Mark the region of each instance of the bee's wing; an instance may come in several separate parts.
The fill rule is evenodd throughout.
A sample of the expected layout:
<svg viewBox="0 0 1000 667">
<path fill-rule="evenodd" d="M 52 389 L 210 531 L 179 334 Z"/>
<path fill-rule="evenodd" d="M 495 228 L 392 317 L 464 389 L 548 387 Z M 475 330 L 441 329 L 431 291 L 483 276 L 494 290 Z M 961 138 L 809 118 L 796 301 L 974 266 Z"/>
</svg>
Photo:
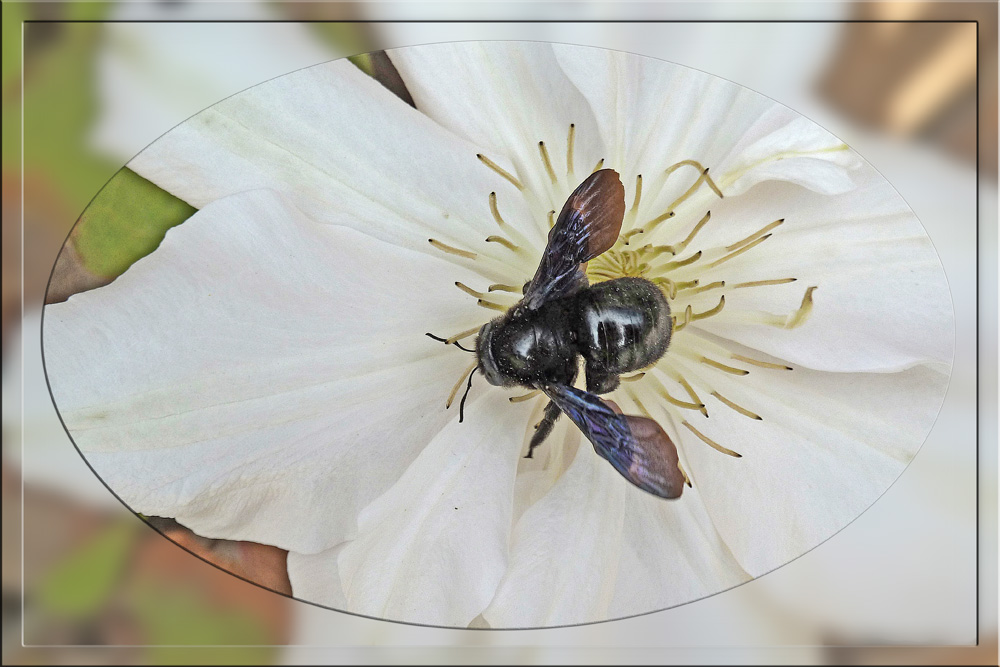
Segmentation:
<svg viewBox="0 0 1000 667">
<path fill-rule="evenodd" d="M 659 497 L 670 499 L 679 497 L 683 490 L 685 479 L 679 468 L 676 447 L 657 422 L 649 418 L 620 414 L 614 404 L 586 391 L 563 385 L 546 385 L 544 392 L 580 429 L 592 443 L 598 454 L 610 462 L 614 468 L 635 486 Z"/>
<path fill-rule="evenodd" d="M 593 173 L 570 195 L 549 234 L 547 244 L 536 272 L 524 295 L 523 302 L 528 309 L 536 309 L 549 300 L 571 295 L 588 284 L 585 276 L 579 267 L 583 263 L 601 254 L 612 247 L 619 236 L 625 211 L 624 188 L 617 172 L 611 169 L 604 169 Z"/>
</svg>

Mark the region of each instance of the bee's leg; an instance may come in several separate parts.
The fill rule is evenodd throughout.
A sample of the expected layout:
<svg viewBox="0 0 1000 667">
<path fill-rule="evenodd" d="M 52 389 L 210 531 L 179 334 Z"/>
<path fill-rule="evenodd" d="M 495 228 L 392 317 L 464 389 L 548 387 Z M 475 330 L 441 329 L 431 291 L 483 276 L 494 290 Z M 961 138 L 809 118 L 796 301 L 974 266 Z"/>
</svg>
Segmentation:
<svg viewBox="0 0 1000 667">
<path fill-rule="evenodd" d="M 588 360 L 586 367 L 586 371 L 587 391 L 598 395 L 609 393 L 618 387 L 620 383 L 619 373 L 612 372 L 603 367 Z"/>
<path fill-rule="evenodd" d="M 560 409 L 551 401 L 545 407 L 542 420 L 536 426 L 536 430 L 530 442 L 528 452 L 524 458 L 533 458 L 533 450 L 543 442 L 551 432 L 557 419 L 561 413 Z"/>
</svg>

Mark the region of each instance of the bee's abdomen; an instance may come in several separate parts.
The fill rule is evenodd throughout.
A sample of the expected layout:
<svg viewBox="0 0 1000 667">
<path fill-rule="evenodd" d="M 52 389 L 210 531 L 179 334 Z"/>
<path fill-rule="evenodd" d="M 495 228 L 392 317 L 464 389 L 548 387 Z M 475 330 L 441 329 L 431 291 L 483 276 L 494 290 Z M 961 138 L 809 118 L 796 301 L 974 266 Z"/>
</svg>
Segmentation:
<svg viewBox="0 0 1000 667">
<path fill-rule="evenodd" d="M 641 278 L 626 277 L 595 284 L 577 297 L 579 306 L 577 332 L 579 350 L 589 363 L 593 363 L 605 370 L 616 374 L 639 369 L 652 364 L 663 356 L 669 344 L 671 329 L 670 309 L 662 291 L 651 282 Z"/>
</svg>

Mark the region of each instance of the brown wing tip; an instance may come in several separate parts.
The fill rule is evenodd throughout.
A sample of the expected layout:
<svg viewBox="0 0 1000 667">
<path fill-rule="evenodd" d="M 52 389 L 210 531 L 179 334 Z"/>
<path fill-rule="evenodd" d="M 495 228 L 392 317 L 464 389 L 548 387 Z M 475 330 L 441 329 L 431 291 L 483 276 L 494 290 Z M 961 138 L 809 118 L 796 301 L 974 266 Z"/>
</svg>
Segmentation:
<svg viewBox="0 0 1000 667">
<path fill-rule="evenodd" d="M 582 182 L 568 199 L 565 208 L 577 209 L 588 221 L 590 236 L 588 242 L 588 254 L 592 257 L 599 255 L 612 247 L 619 237 L 626 208 L 625 203 L 625 190 L 618 173 L 613 169 L 602 169 L 595 172 Z"/>
</svg>

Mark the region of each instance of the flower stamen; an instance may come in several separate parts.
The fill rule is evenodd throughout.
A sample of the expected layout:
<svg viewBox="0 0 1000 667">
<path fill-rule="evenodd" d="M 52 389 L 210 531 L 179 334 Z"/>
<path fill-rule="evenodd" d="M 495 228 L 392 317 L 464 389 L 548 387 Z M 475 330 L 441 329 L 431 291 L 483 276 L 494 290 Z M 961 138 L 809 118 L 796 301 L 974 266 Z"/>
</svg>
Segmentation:
<svg viewBox="0 0 1000 667">
<path fill-rule="evenodd" d="M 742 455 L 721 445 L 720 445 L 700 432 L 687 421 L 682 421 L 682 424 L 695 434 L 700 439 L 714 449 L 720 452 L 736 458 L 742 458 Z"/>
<path fill-rule="evenodd" d="M 593 169 L 591 173 L 594 173 L 602 168 L 605 161 L 605 159 L 601 158 L 597 163 Z"/>
<path fill-rule="evenodd" d="M 750 373 L 748 370 L 732 367 L 724 364 L 702 355 L 698 359 L 699 362 L 713 367 L 730 374 L 740 376 L 744 376 Z"/>
<path fill-rule="evenodd" d="M 663 271 L 670 271 L 693 263 L 699 260 L 702 256 L 703 252 L 699 250 L 692 255 L 682 260 L 673 261 L 662 265 L 657 268 Z"/>
<path fill-rule="evenodd" d="M 541 390 L 534 390 L 525 394 L 511 397 L 508 398 L 509 402 L 514 403 L 518 403 L 526 401 L 531 399 L 542 393 Z"/>
<path fill-rule="evenodd" d="M 498 209 L 496 192 L 491 192 L 489 196 L 489 202 L 491 213 L 494 219 L 501 228 L 509 228 L 508 224 L 502 217 Z"/>
<path fill-rule="evenodd" d="M 550 161 L 547 149 L 545 146 L 544 141 L 538 141 L 538 147 L 544 166 L 553 184 L 557 183 L 558 179 Z"/>
<path fill-rule="evenodd" d="M 725 305 L 725 295 L 722 295 L 718 304 L 713 308 L 707 311 L 693 314 L 690 321 L 695 321 L 709 318 L 721 312 Z M 698 289 L 707 289 L 713 286 L 708 285 L 703 288 Z"/>
<path fill-rule="evenodd" d="M 770 223 L 756 232 L 737 242 L 726 247 L 726 251 L 731 251 L 736 249 L 759 238 L 761 236 L 769 232 L 773 229 L 783 224 L 785 218 L 782 218 Z"/>
<path fill-rule="evenodd" d="M 762 243 L 772 236 L 772 234 L 766 234 L 766 235 L 720 258 L 709 264 L 707 268 L 713 268 L 742 254 Z"/>
<path fill-rule="evenodd" d="M 571 123 L 569 127 L 567 143 L 567 155 L 566 159 L 567 165 L 567 176 L 572 177 L 574 173 L 573 163 L 574 163 L 573 157 L 575 133 L 575 124 Z"/>
<path fill-rule="evenodd" d="M 717 281 L 712 283 L 692 289 L 691 290 L 690 295 L 692 295 L 719 288 L 724 287 L 726 285 L 725 281 Z M 709 315 L 704 315 L 704 317 L 711 316 Z M 683 288 L 685 289 L 689 289 L 691 288 Z"/>
<path fill-rule="evenodd" d="M 792 371 L 792 367 L 783 364 L 779 364 L 757 360 L 752 358 L 737 354 L 732 354 L 730 358 L 760 367 L 781 370 L 785 370 Z"/>
<path fill-rule="evenodd" d="M 488 288 L 488 292 L 500 291 L 518 294 L 522 294 L 522 287 L 515 286 L 511 285 L 499 284 L 491 284 Z"/>
<path fill-rule="evenodd" d="M 548 211 L 547 216 L 549 228 L 553 227 L 555 223 L 555 209 Z"/>
<path fill-rule="evenodd" d="M 754 281 L 739 283 L 731 286 L 734 288 L 742 288 L 764 286 L 769 286 L 785 284 L 797 281 L 797 278 L 785 278 L 783 279 L 777 279 Z"/>
<path fill-rule="evenodd" d="M 517 245 L 508 239 L 504 237 L 497 235 L 492 235 L 484 239 L 488 242 L 494 243 L 498 243 L 504 246 L 513 251 L 517 252 L 522 249 Z"/>
<path fill-rule="evenodd" d="M 463 283 L 458 281 L 456 281 L 454 285 L 464 292 L 474 297 L 479 298 L 483 298 L 488 295 L 474 290 Z"/>
<path fill-rule="evenodd" d="M 746 409 L 723 396 L 715 390 L 710 394 L 721 402 L 735 411 L 754 420 L 762 420 L 762 417 Z"/>
<path fill-rule="evenodd" d="M 700 412 L 705 408 L 704 404 L 699 401 L 695 403 L 683 401 L 672 396 L 668 391 L 661 381 L 653 376 L 651 376 L 655 383 L 657 393 L 659 394 L 670 403 L 675 406 L 682 408 L 695 410 Z"/>
<path fill-rule="evenodd" d="M 460 387 L 466 379 L 466 376 L 470 374 L 475 369 L 478 364 L 478 359 L 475 359 L 462 373 L 450 392 L 446 402 L 446 409 L 449 409 L 454 400 Z"/>
<path fill-rule="evenodd" d="M 454 335 L 447 338 L 445 342 L 449 345 L 454 343 L 459 340 L 461 340 L 479 332 L 482 327 L 481 326 L 477 326 Z"/>
<path fill-rule="evenodd" d="M 428 240 L 431 245 L 440 250 L 447 253 L 452 254 L 470 259 L 476 259 L 477 255 L 476 253 L 451 246 L 432 238 L 428 239 Z"/>
<path fill-rule="evenodd" d="M 708 222 L 711 218 L 711 211 L 708 211 L 696 225 L 684 240 L 677 244 L 663 246 L 664 250 L 670 252 L 674 255 L 678 254 L 684 250 L 691 242 L 697 234 Z"/>
<path fill-rule="evenodd" d="M 500 312 L 505 312 L 508 310 L 508 306 L 501 305 L 481 298 L 477 299 L 477 305 L 486 308 L 499 311 Z"/>
<path fill-rule="evenodd" d="M 641 372 L 634 375 L 628 376 L 621 376 L 619 380 L 626 382 L 633 382 L 638 380 L 644 377 L 646 373 L 645 372 Z"/>
<path fill-rule="evenodd" d="M 482 154 L 477 154 L 476 157 L 488 167 L 507 180 L 520 190 L 524 189 L 523 184 L 515 177 L 497 164 L 489 158 Z"/>
<path fill-rule="evenodd" d="M 634 198 L 630 211 L 634 217 L 635 212 L 638 208 L 641 199 L 642 191 L 642 175 L 640 174 L 636 176 L 636 182 Z"/>
</svg>

